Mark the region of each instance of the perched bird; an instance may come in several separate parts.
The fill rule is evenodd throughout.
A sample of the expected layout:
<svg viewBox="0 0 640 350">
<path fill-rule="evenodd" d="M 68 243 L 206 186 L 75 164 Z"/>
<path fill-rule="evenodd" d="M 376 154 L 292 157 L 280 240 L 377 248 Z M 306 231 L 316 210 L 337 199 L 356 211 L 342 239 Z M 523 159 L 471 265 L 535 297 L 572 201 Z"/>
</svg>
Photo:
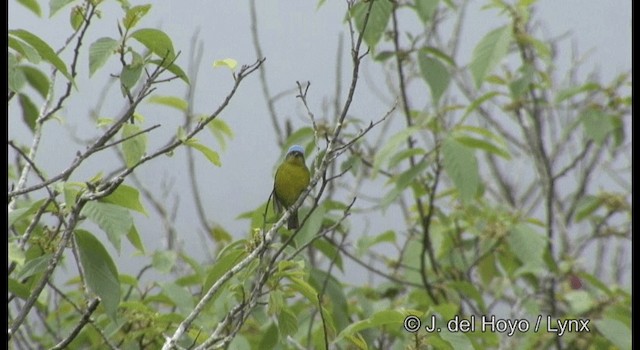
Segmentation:
<svg viewBox="0 0 640 350">
<path fill-rule="evenodd" d="M 310 181 L 310 173 L 305 163 L 304 150 L 300 145 L 292 145 L 289 149 L 283 163 L 279 165 L 275 175 L 274 188 L 273 192 L 275 197 L 275 205 L 278 212 L 281 212 L 283 206 L 286 210 L 293 205 L 301 194 L 306 188 Z M 297 229 L 299 225 L 297 209 L 289 218 L 288 223 L 288 229 Z"/>
</svg>

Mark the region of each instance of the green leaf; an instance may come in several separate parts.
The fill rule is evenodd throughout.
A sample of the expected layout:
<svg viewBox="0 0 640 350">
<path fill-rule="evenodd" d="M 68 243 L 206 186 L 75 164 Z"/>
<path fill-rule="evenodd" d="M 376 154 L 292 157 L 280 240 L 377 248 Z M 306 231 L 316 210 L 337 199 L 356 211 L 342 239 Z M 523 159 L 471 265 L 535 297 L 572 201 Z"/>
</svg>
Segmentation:
<svg viewBox="0 0 640 350">
<path fill-rule="evenodd" d="M 119 45 L 118 41 L 114 39 L 106 37 L 104 37 L 97 40 L 91 44 L 89 51 L 89 65 L 90 77 L 100 68 L 104 65 L 107 61 L 115 52 Z"/>
<path fill-rule="evenodd" d="M 438 334 L 440 337 L 451 345 L 453 349 L 469 350 L 473 350 L 475 349 L 469 338 L 466 334 L 457 332 L 449 332 L 445 327 L 444 331 Z"/>
<path fill-rule="evenodd" d="M 428 56 L 422 52 L 418 54 L 418 61 L 422 77 L 429 86 L 431 91 L 433 104 L 437 105 L 441 97 L 446 90 L 450 82 L 450 78 L 451 78 L 446 66 L 439 60 Z"/>
<path fill-rule="evenodd" d="M 151 4 L 135 6 L 127 10 L 126 14 L 123 20 L 123 24 L 126 30 L 133 28 L 139 21 L 143 17 L 147 14 L 151 7 Z"/>
<path fill-rule="evenodd" d="M 390 204 L 396 200 L 414 180 L 415 178 L 424 173 L 428 165 L 427 161 L 424 159 L 419 163 L 405 171 L 395 178 L 395 185 L 393 189 L 388 193 L 385 196 L 382 200 L 380 205 L 385 209 Z"/>
<path fill-rule="evenodd" d="M 576 87 L 572 87 L 559 91 L 555 99 L 555 103 L 560 103 L 563 101 L 582 93 L 599 90 L 601 88 L 600 84 L 593 82 L 589 82 L 582 85 Z"/>
<path fill-rule="evenodd" d="M 478 44 L 473 51 L 472 58 L 469 68 L 473 76 L 476 87 L 479 88 L 485 77 L 489 75 L 508 52 L 509 45 L 512 39 L 512 32 L 510 26 L 503 26 L 488 33 Z"/>
<path fill-rule="evenodd" d="M 577 223 L 583 220 L 588 217 L 598 209 L 604 204 L 604 198 L 598 196 L 588 195 L 580 199 L 577 206 L 576 211 L 576 215 L 575 217 Z"/>
<path fill-rule="evenodd" d="M 280 337 L 284 339 L 288 336 L 295 334 L 298 330 L 298 317 L 292 312 L 288 310 L 290 309 L 283 308 L 277 315 Z"/>
<path fill-rule="evenodd" d="M 583 124 L 585 132 L 588 138 L 601 145 L 609 135 L 613 131 L 619 126 L 614 120 L 615 117 L 605 114 L 602 110 L 595 108 L 589 108 L 580 114 L 580 119 Z"/>
<path fill-rule="evenodd" d="M 506 159 L 511 159 L 510 154 L 505 150 L 493 144 L 486 140 L 481 139 L 468 136 L 458 136 L 454 138 L 462 144 L 468 147 L 482 150 L 488 152 Z"/>
<path fill-rule="evenodd" d="M 135 225 L 132 225 L 130 230 L 128 234 L 127 233 L 127 238 L 132 245 L 141 253 L 143 254 L 145 253 L 145 249 L 139 234 L 137 230 Z"/>
<path fill-rule="evenodd" d="M 50 63 L 64 75 L 70 81 L 75 84 L 73 79 L 69 73 L 64 63 L 50 46 L 44 41 L 37 36 L 25 30 L 21 29 L 11 30 L 10 29 L 9 34 L 19 38 L 26 42 L 34 48 L 43 59 Z"/>
<path fill-rule="evenodd" d="M 194 304 L 193 297 L 189 290 L 176 284 L 171 282 L 166 283 L 160 284 L 164 295 L 168 297 L 171 301 L 178 309 L 182 313 L 186 315 L 193 310 Z"/>
<path fill-rule="evenodd" d="M 467 108 L 464 114 L 462 119 L 465 119 L 469 114 L 477 109 L 481 104 L 490 99 L 496 96 L 500 95 L 500 93 L 495 91 L 493 91 L 483 95 L 472 102 Z"/>
<path fill-rule="evenodd" d="M 84 230 L 77 230 L 74 232 L 80 259 L 88 287 L 100 297 L 102 304 L 110 318 L 115 321 L 117 316 L 117 309 L 120 302 L 120 285 L 117 268 L 108 252 L 99 240 L 89 232 Z"/>
<path fill-rule="evenodd" d="M 8 246 L 8 258 L 9 262 L 14 262 L 19 266 L 23 265 L 25 261 L 26 258 L 25 253 L 19 246 L 16 239 L 13 239 L 9 241 Z"/>
<path fill-rule="evenodd" d="M 45 271 L 49 264 L 51 258 L 54 254 L 47 254 L 40 256 L 27 261 L 24 265 L 14 277 L 18 280 L 22 280 L 24 279 Z"/>
<path fill-rule="evenodd" d="M 280 342 L 279 334 L 277 326 L 275 324 L 271 323 L 266 330 L 263 330 L 261 339 L 257 348 L 260 349 L 275 349 L 277 344 L 281 343 Z"/>
<path fill-rule="evenodd" d="M 81 212 L 90 220 L 95 223 L 106 233 L 109 240 L 119 253 L 120 252 L 121 244 L 121 237 L 128 234 L 133 224 L 133 219 L 128 210 L 120 206 L 108 203 L 94 202 L 87 202 Z"/>
<path fill-rule="evenodd" d="M 13 225 L 24 219 L 29 218 L 33 214 L 35 214 L 46 201 L 46 199 L 41 199 L 32 203 L 27 207 L 22 207 L 9 211 L 8 215 L 8 219 L 9 227 Z"/>
<path fill-rule="evenodd" d="M 47 76 L 38 69 L 33 67 L 27 66 L 21 66 L 20 68 L 24 73 L 24 75 L 29 85 L 35 89 L 43 99 L 46 99 L 49 91 L 50 85 L 50 81 Z"/>
<path fill-rule="evenodd" d="M 131 38 L 135 39 L 146 47 L 152 52 L 164 60 L 166 64 L 174 60 L 175 56 L 173 45 L 169 36 L 163 32 L 156 29 L 146 28 L 144 29 L 139 29 L 131 34 Z"/>
<path fill-rule="evenodd" d="M 439 4 L 439 0 L 415 0 L 415 9 L 422 22 L 425 23 L 431 20 L 432 17 Z"/>
<path fill-rule="evenodd" d="M 32 12 L 38 17 L 42 17 L 42 14 L 41 9 L 37 1 L 35 0 L 18 0 L 18 4 L 19 3 L 28 9 Z"/>
<path fill-rule="evenodd" d="M 227 123 L 223 119 L 216 118 L 207 124 L 207 126 L 210 131 L 216 139 L 220 145 L 221 149 L 225 150 L 226 146 L 226 138 L 233 139 L 234 135 L 233 131 L 231 129 Z"/>
<path fill-rule="evenodd" d="M 458 190 L 460 198 L 463 202 L 467 202 L 473 199 L 478 192 L 480 184 L 480 178 L 477 161 L 472 150 L 458 142 L 453 138 L 447 138 L 442 147 L 442 152 L 444 168 Z"/>
<path fill-rule="evenodd" d="M 180 67 L 173 63 L 169 64 L 165 61 L 158 59 L 152 59 L 147 62 L 167 68 L 168 71 L 174 74 L 186 83 L 190 85 L 190 82 L 186 74 Z"/>
<path fill-rule="evenodd" d="M 599 319 L 594 322 L 597 329 L 602 335 L 614 345 L 621 349 L 632 349 L 632 333 L 629 327 L 620 321 L 615 319 L 609 318 Z"/>
<path fill-rule="evenodd" d="M 396 241 L 396 237 L 395 232 L 391 230 L 388 230 L 380 234 L 372 237 L 364 235 L 358 239 L 356 244 L 357 250 L 357 255 L 361 257 L 363 253 L 368 252 L 371 247 L 380 243 L 393 243 Z"/>
<path fill-rule="evenodd" d="M 22 116 L 24 121 L 29 127 L 32 132 L 35 130 L 36 123 L 39 113 L 37 106 L 35 105 L 27 95 L 23 94 L 19 94 L 19 102 L 22 109 Z"/>
<path fill-rule="evenodd" d="M 126 166 L 130 168 L 137 164 L 144 155 L 146 151 L 147 143 L 147 133 L 141 133 L 123 142 L 121 147 L 124 154 Z M 122 139 L 129 137 L 141 131 L 140 127 L 134 124 L 127 123 L 123 125 L 122 132 Z"/>
<path fill-rule="evenodd" d="M 85 11 L 83 7 L 74 7 L 70 13 L 70 23 L 72 28 L 76 31 L 80 29 L 85 20 Z"/>
<path fill-rule="evenodd" d="M 65 6 L 75 1 L 76 0 L 51 0 L 49 4 L 50 12 L 49 17 L 51 17 L 61 9 Z"/>
<path fill-rule="evenodd" d="M 374 158 L 374 170 L 378 170 L 382 168 L 395 154 L 400 149 L 402 149 L 401 144 L 406 143 L 408 138 L 422 129 L 415 127 L 410 127 L 405 129 L 404 129 L 394 135 L 390 137 L 386 144 L 378 151 Z"/>
<path fill-rule="evenodd" d="M 42 58 L 36 49 L 27 43 L 18 39 L 14 37 L 9 36 L 8 41 L 8 46 L 13 49 L 30 62 L 34 64 L 38 64 L 41 62 Z"/>
<path fill-rule="evenodd" d="M 101 199 L 100 202 L 109 203 L 117 205 L 126 208 L 137 211 L 147 216 L 149 215 L 144 208 L 140 200 L 140 195 L 139 191 L 135 188 L 124 184 L 121 184 L 108 196 Z"/>
<path fill-rule="evenodd" d="M 122 67 L 120 77 L 121 85 L 128 90 L 134 87 L 137 82 L 138 82 L 144 67 L 144 61 L 142 57 L 137 53 L 132 51 L 132 62 Z"/>
<path fill-rule="evenodd" d="M 28 287 L 21 283 L 17 280 L 13 278 L 8 278 L 8 291 L 12 294 L 24 300 L 28 299 L 29 296 L 31 291 Z"/>
<path fill-rule="evenodd" d="M 147 100 L 151 103 L 172 107 L 182 112 L 187 112 L 188 108 L 188 102 L 181 98 L 173 96 L 162 96 L 154 95 Z"/>
<path fill-rule="evenodd" d="M 387 325 L 397 325 L 400 329 L 407 315 L 400 311 L 396 310 L 383 310 L 374 313 L 371 317 L 362 320 L 351 324 L 340 332 L 335 340 L 339 340 L 347 336 L 350 336 L 358 332 L 368 329 L 375 328 L 380 329 Z"/>
<path fill-rule="evenodd" d="M 226 58 L 228 59 L 223 59 L 214 61 L 213 63 L 213 67 L 215 68 L 222 67 L 226 67 L 232 71 L 234 71 L 238 64 L 236 60 L 231 58 Z"/>
<path fill-rule="evenodd" d="M 231 244 L 221 251 L 208 274 L 204 282 L 203 290 L 209 290 L 213 284 L 229 270 L 243 259 L 247 254 L 243 248 L 239 246 Z M 242 241 L 236 241 L 240 243 Z"/>
<path fill-rule="evenodd" d="M 152 256 L 152 266 L 158 271 L 162 273 L 168 273 L 172 270 L 176 263 L 177 259 L 177 254 L 173 251 L 155 251 Z"/>
<path fill-rule="evenodd" d="M 391 16 L 393 5 L 390 1 L 361 1 L 351 8 L 351 16 L 355 19 L 356 27 L 361 34 L 362 34 L 364 28 L 363 38 L 366 44 L 373 50 L 381 38 L 385 30 Z M 364 27 L 366 15 L 369 9 L 371 5 L 371 10 L 368 21 L 365 29 Z"/>
<path fill-rule="evenodd" d="M 16 56 L 10 52 L 8 54 L 8 86 L 11 91 L 18 93 L 24 86 L 26 81 L 26 77 L 24 72 L 18 64 Z"/>
<path fill-rule="evenodd" d="M 201 152 L 210 162 L 216 166 L 220 167 L 221 165 L 218 153 L 205 146 L 200 143 L 195 139 L 191 139 L 187 141 L 184 144 L 195 149 Z"/>
<path fill-rule="evenodd" d="M 547 247 L 547 238 L 536 231 L 526 224 L 518 224 L 512 228 L 507 239 L 511 250 L 518 259 L 526 266 L 535 270 L 545 270 L 544 254 Z"/>
</svg>

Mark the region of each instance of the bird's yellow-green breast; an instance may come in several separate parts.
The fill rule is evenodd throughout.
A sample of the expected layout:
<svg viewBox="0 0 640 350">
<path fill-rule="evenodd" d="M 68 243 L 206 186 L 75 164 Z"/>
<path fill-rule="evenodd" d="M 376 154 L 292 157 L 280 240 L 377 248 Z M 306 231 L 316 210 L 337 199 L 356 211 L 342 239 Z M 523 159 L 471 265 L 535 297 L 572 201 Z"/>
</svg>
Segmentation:
<svg viewBox="0 0 640 350">
<path fill-rule="evenodd" d="M 274 184 L 274 192 L 277 212 L 281 212 L 282 207 L 287 208 L 291 207 L 309 184 L 310 180 L 310 173 L 305 163 L 304 154 L 304 150 L 300 145 L 295 145 L 289 148 L 285 159 L 276 172 Z M 299 227 L 297 210 L 290 215 L 287 227 L 290 229 L 296 229 Z"/>
<path fill-rule="evenodd" d="M 275 195 L 282 205 L 287 208 L 294 204 L 304 189 L 308 186 L 310 179 L 310 173 L 305 163 L 304 154 L 297 148 L 292 147 L 289 151 L 284 161 L 277 169 L 275 177 Z"/>
</svg>

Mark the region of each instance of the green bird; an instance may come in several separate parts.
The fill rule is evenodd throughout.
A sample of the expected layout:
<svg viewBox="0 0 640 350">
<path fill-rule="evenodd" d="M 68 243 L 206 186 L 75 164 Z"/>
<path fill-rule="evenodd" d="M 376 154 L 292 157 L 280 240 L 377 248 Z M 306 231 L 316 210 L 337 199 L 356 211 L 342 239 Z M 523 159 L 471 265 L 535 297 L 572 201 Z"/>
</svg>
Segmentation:
<svg viewBox="0 0 640 350">
<path fill-rule="evenodd" d="M 283 163 L 279 165 L 275 175 L 274 188 L 273 192 L 275 197 L 275 205 L 277 212 L 281 212 L 283 207 L 287 209 L 293 205 L 301 194 L 306 188 L 310 181 L 310 173 L 305 163 L 304 150 L 300 145 L 292 145 L 289 149 Z M 297 229 L 299 225 L 297 210 L 291 214 L 288 220 L 288 229 Z"/>
</svg>

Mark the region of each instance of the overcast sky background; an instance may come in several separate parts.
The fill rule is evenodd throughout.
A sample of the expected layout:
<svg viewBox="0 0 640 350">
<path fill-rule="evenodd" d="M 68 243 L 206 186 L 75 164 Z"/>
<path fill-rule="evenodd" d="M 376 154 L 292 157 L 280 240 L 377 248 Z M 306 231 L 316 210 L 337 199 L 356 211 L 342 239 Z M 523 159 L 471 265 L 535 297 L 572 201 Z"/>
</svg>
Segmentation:
<svg viewBox="0 0 640 350">
<path fill-rule="evenodd" d="M 258 207 L 268 196 L 272 186 L 272 175 L 281 154 L 275 139 L 257 73 L 244 80 L 233 101 L 221 116 L 233 129 L 235 137 L 221 154 L 222 167 L 217 168 L 201 158 L 197 165 L 202 196 L 211 219 L 220 224 L 237 238 L 248 235 L 249 227 L 247 220 L 237 220 L 235 216 Z M 258 28 L 271 90 L 274 94 L 294 88 L 296 80 L 312 82 L 309 97 L 310 106 L 321 118 L 322 102 L 334 92 L 336 52 L 339 33 L 345 34 L 344 62 L 348 64 L 348 35 L 343 21 L 346 5 L 344 1 L 329 0 L 318 10 L 316 1 L 258 1 Z M 241 64 L 250 64 L 256 60 L 250 29 L 249 1 L 201 1 L 189 0 L 155 2 L 150 12 L 137 27 L 160 28 L 172 38 L 176 51 L 183 51 L 179 63 L 186 71 L 191 41 L 196 30 L 204 41 L 204 52 L 199 74 L 194 111 L 211 114 L 232 86 L 229 70 L 212 68 L 212 61 L 232 57 Z M 609 83 L 616 75 L 631 70 L 631 1 L 540 0 L 534 15 L 548 37 L 557 37 L 569 31 L 571 37 L 560 42 L 559 70 L 565 70 L 571 62 L 572 39 L 582 54 L 592 49 L 581 72 L 586 75 L 596 69 L 602 83 Z M 103 95 L 106 72 L 120 72 L 115 57 L 92 78 L 88 78 L 88 64 L 86 49 L 80 61 L 79 91 L 61 113 L 65 119 L 65 125 L 47 124 L 37 160 L 51 176 L 65 169 L 82 146 L 69 140 L 70 134 L 87 140 L 99 134 L 89 116 L 92 109 L 102 100 L 108 101 L 100 111 L 100 116 L 113 117 L 121 111 L 124 102 L 116 85 Z M 161 182 L 173 182 L 175 191 L 186 194 L 180 202 L 176 225 L 187 250 L 197 256 L 204 249 L 196 232 L 197 222 L 190 196 L 183 152 L 179 150 L 173 158 L 161 158 L 146 164 L 140 170 L 140 176 L 150 188 L 157 188 Z M 26 28 L 58 48 L 70 34 L 68 7 L 49 20 L 38 19 L 14 1 L 9 1 L 9 29 Z M 462 35 L 463 45 L 457 61 L 459 65 L 468 63 L 476 43 L 489 31 L 508 22 L 494 10 L 479 10 L 488 1 L 474 1 L 468 12 Z M 351 113 L 375 120 L 384 115 L 390 105 L 374 97 L 370 84 L 381 81 L 379 66 L 365 61 L 364 74 Z M 146 119 L 144 126 L 163 124 L 149 136 L 148 151 L 165 144 L 183 120 L 179 112 L 143 103 L 140 112 Z M 118 5 L 108 2 L 102 7 L 103 15 L 90 30 L 84 46 L 103 36 L 117 37 L 116 21 L 122 12 Z M 134 214 L 145 244 L 150 251 L 161 247 L 162 224 Z M 280 117 L 292 119 L 296 127 L 308 125 L 298 100 L 291 94 L 277 102 L 276 109 Z M 110 173 L 114 153 L 106 152 L 82 165 L 73 180 L 84 181 L 101 170 Z M 30 145 L 31 135 L 21 121 L 19 110 L 12 105 L 9 109 L 9 137 Z M 367 219 L 375 234 L 394 227 L 394 212 L 390 211 L 383 217 Z M 156 94 L 184 96 L 185 87 L 178 81 L 160 87 Z M 121 263 L 132 250 L 124 242 L 122 256 L 118 263 L 121 272 L 136 273 L 140 266 Z M 205 132 L 198 138 L 214 149 L 220 149 L 209 133 Z M 412 23 L 403 22 L 403 27 L 420 26 L 416 16 L 406 16 Z M 343 87 L 347 84 L 351 68 L 347 64 L 343 70 Z M 41 1 L 44 12 L 48 17 L 48 5 Z M 141 5 L 147 2 L 131 1 L 132 5 Z"/>
</svg>

